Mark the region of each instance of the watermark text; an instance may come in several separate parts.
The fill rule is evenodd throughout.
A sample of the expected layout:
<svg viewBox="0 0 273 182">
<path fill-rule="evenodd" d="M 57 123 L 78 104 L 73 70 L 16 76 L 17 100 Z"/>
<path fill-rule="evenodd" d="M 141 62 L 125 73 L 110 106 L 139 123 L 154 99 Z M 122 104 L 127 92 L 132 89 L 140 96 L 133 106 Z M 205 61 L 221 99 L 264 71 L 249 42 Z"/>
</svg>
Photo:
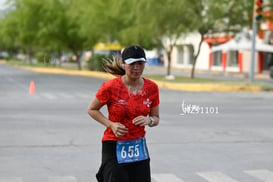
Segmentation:
<svg viewBox="0 0 273 182">
<path fill-rule="evenodd" d="M 192 114 L 219 114 L 219 107 L 215 106 L 203 106 L 192 104 L 187 104 L 183 99 L 181 106 L 181 111 L 183 111 L 179 114 L 181 115 Z"/>
</svg>

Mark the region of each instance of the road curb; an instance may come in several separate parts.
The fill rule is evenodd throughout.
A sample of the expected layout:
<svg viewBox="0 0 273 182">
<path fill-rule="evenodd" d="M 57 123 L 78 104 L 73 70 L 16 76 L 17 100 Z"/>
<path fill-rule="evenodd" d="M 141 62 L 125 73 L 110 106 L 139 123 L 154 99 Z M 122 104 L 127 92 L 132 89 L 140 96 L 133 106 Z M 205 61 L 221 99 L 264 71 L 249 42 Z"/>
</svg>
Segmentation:
<svg viewBox="0 0 273 182">
<path fill-rule="evenodd" d="M 241 85 L 229 85 L 219 84 L 209 83 L 211 84 L 203 83 L 200 84 L 196 83 L 172 83 L 161 81 L 155 81 L 158 85 L 160 88 L 164 88 L 173 90 L 186 91 L 200 92 L 201 91 L 208 91 L 229 92 L 244 92 L 242 91 L 249 92 L 259 92 L 263 91 L 261 87 L 259 86 L 251 86 L 247 84 Z M 35 72 L 43 73 L 60 74 L 72 75 L 85 76 L 98 78 L 102 79 L 107 80 L 114 78 L 114 76 L 108 73 L 101 72 L 95 71 L 87 71 L 81 70 L 83 71 L 73 70 L 66 70 L 59 68 L 52 68 L 30 67 L 24 67 L 18 66 L 21 68 Z"/>
<path fill-rule="evenodd" d="M 250 92 L 259 92 L 264 91 L 258 86 L 239 85 L 238 86 L 232 85 L 214 84 L 209 84 L 187 83 L 175 83 L 157 82 L 156 80 L 156 82 L 159 86 L 160 87 L 174 90 L 189 91 L 199 92 L 200 91 L 208 91 L 227 92 L 243 92 L 241 91 Z"/>
<path fill-rule="evenodd" d="M 31 67 L 19 67 L 30 71 L 41 73 L 59 74 L 73 75 L 78 76 L 84 76 L 100 78 L 106 80 L 108 80 L 114 78 L 114 76 L 110 74 L 96 71 L 90 71 L 80 70 L 82 71 L 74 70 L 66 70 L 59 68 L 43 68 L 39 67 L 35 68 Z"/>
<path fill-rule="evenodd" d="M 166 89 L 183 91 L 202 92 L 202 91 L 207 92 L 211 91 L 220 92 L 260 92 L 265 91 L 260 87 L 262 86 L 256 86 L 247 84 L 237 85 L 228 85 L 213 83 L 171 83 L 163 81 L 153 81 L 157 83 L 160 88 L 164 88 Z M 102 79 L 107 80 L 114 78 L 114 76 L 108 73 L 101 72 L 95 71 L 90 71 L 80 70 L 82 71 L 74 70 L 68 70 L 60 68 L 49 68 L 39 67 L 19 66 L 15 66 L 15 67 L 31 71 L 40 73 L 61 74 L 80 76 L 93 77 Z M 2 60 L 0 60 L 0 64 L 6 64 L 6 61 Z"/>
</svg>

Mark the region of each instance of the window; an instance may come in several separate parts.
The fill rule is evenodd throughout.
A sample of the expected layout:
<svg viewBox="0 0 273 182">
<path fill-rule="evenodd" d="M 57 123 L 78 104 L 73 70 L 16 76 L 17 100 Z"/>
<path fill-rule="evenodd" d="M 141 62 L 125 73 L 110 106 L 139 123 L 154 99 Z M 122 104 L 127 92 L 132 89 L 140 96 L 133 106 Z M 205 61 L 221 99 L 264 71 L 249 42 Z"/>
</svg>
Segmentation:
<svg viewBox="0 0 273 182">
<path fill-rule="evenodd" d="M 188 61 L 189 59 L 189 64 L 193 64 L 194 58 L 194 50 L 193 45 L 189 45 L 187 46 L 189 54 Z"/>
<path fill-rule="evenodd" d="M 214 66 L 221 66 L 222 64 L 222 51 L 217 51 L 212 53 L 211 65 Z"/>
<path fill-rule="evenodd" d="M 178 50 L 178 51 L 177 55 L 178 53 L 177 58 L 178 58 L 177 63 L 181 65 L 185 64 L 184 59 L 184 53 L 185 55 L 184 50 L 184 46 L 179 46 L 177 50 Z"/>
<path fill-rule="evenodd" d="M 194 50 L 192 45 L 182 45 L 177 47 L 178 52 L 177 55 L 178 58 L 177 63 L 181 65 L 185 65 L 192 64 L 193 62 L 193 54 Z"/>
<path fill-rule="evenodd" d="M 238 66 L 238 51 L 229 51 L 228 54 L 227 62 L 227 66 L 236 67 Z"/>
</svg>

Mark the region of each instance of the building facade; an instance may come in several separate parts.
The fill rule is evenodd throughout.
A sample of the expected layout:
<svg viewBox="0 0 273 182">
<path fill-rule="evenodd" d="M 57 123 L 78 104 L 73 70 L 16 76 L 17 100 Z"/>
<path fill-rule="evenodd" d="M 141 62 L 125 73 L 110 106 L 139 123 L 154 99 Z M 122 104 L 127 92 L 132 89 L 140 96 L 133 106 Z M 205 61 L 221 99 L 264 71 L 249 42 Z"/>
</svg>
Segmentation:
<svg viewBox="0 0 273 182">
<path fill-rule="evenodd" d="M 212 48 L 217 45 L 221 45 L 230 41 L 235 38 L 233 36 L 221 35 L 205 37 L 201 45 L 200 55 L 198 56 L 195 68 L 197 70 L 216 71 L 223 72 L 227 72 L 248 73 L 250 68 L 251 56 L 251 40 L 248 41 L 245 46 L 240 49 L 222 50 L 216 51 L 212 51 Z M 260 49 L 256 51 L 255 58 L 255 72 L 259 73 L 270 70 L 268 69 L 273 63 L 273 48 L 273 22 L 268 20 L 261 25 L 256 39 L 258 43 L 262 45 Z M 184 37 L 181 37 L 178 41 L 172 52 L 172 58 L 171 67 L 176 68 L 191 69 L 194 57 L 197 51 L 200 40 L 200 35 L 197 33 L 191 33 Z M 268 12 L 268 16 L 273 16 L 273 11 Z M 251 30 L 247 30 L 248 31 L 251 35 Z M 237 47 L 240 46 L 238 41 Z M 167 64 L 165 61 L 165 67 Z"/>
</svg>

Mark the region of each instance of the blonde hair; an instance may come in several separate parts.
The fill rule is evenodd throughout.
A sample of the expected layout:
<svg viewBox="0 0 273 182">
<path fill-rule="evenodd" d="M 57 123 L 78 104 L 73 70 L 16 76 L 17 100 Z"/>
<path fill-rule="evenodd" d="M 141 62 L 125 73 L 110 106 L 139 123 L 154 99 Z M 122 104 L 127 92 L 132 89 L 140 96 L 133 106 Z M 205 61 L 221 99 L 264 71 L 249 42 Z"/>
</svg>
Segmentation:
<svg viewBox="0 0 273 182">
<path fill-rule="evenodd" d="M 115 76 L 120 76 L 125 75 L 125 71 L 122 65 L 123 62 L 122 61 L 120 56 L 119 55 L 115 55 L 114 57 L 113 55 L 113 59 L 107 58 L 103 59 L 102 62 L 103 67 L 105 71 Z"/>
</svg>

